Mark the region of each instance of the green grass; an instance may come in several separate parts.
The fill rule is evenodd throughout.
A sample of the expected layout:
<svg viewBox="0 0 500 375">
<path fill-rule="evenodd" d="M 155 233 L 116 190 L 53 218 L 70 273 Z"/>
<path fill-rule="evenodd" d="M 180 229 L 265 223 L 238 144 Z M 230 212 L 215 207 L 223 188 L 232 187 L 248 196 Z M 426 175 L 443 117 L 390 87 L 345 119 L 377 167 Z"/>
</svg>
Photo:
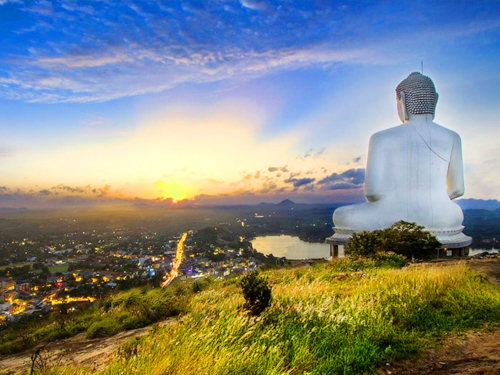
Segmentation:
<svg viewBox="0 0 500 375">
<path fill-rule="evenodd" d="M 259 317 L 253 318 L 240 309 L 244 302 L 237 282 L 227 281 L 192 296 L 186 313 L 180 319 L 179 324 L 154 330 L 149 336 L 125 346 L 100 374 L 186 374 L 357 374 L 370 373 L 385 363 L 410 357 L 435 344 L 449 332 L 458 332 L 500 322 L 500 290 L 461 264 L 449 266 L 413 266 L 400 269 L 380 268 L 368 261 L 351 262 L 341 260 L 306 268 L 272 270 L 265 272 L 273 286 L 273 301 L 271 307 Z M 87 368 L 66 367 L 54 369 L 52 373 L 73 374 L 95 373 Z"/>
<path fill-rule="evenodd" d="M 22 267 L 26 265 L 31 265 L 34 263 L 30 262 L 23 262 L 19 263 L 15 263 L 13 264 L 0 266 L 0 271 L 2 271 L 6 269 L 7 268 L 11 268 Z"/>
<path fill-rule="evenodd" d="M 96 338 L 110 336 L 122 331 L 143 327 L 170 317 L 175 316 L 186 311 L 189 295 L 193 292 L 188 283 L 182 282 L 172 288 L 163 290 L 159 289 L 136 288 L 125 292 L 121 292 L 89 307 L 81 312 L 70 314 L 62 314 L 58 312 L 54 312 L 47 316 L 29 318 L 9 325 L 0 330 L 0 355 L 11 354 L 34 347 L 39 344 L 73 336 L 81 332 L 85 332 L 87 338 Z"/>
<path fill-rule="evenodd" d="M 48 267 L 48 268 L 52 275 L 58 272 L 64 273 L 68 271 L 68 264 L 59 264 L 61 265 L 56 265 Z"/>
</svg>

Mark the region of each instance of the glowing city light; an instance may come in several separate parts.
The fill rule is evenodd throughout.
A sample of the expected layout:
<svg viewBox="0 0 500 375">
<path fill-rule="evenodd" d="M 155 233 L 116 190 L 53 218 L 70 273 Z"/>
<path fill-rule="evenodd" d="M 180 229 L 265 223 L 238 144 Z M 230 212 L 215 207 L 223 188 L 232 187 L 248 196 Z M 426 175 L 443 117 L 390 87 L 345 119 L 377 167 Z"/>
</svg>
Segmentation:
<svg viewBox="0 0 500 375">
<path fill-rule="evenodd" d="M 189 232 L 185 232 L 181 237 L 177 245 L 175 258 L 171 271 L 166 280 L 162 283 L 161 287 L 163 288 L 167 286 L 176 278 L 178 274 L 178 270 L 181 264 L 183 256 L 184 250 L 184 243 L 187 237 L 188 233 Z"/>
</svg>

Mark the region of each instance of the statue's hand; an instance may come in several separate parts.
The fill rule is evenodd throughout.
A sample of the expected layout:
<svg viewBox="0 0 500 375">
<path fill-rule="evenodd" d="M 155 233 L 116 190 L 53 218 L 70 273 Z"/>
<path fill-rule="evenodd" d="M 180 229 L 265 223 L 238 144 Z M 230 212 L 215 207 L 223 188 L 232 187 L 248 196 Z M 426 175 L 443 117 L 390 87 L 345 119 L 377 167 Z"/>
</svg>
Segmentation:
<svg viewBox="0 0 500 375">
<path fill-rule="evenodd" d="M 366 199 L 370 202 L 374 202 L 380 200 L 382 196 L 373 194 L 371 195 L 366 195 Z"/>
<path fill-rule="evenodd" d="M 462 196 L 464 193 L 463 189 L 462 191 L 455 190 L 457 191 L 449 192 L 448 194 L 450 199 L 453 200 L 457 198 Z"/>
</svg>

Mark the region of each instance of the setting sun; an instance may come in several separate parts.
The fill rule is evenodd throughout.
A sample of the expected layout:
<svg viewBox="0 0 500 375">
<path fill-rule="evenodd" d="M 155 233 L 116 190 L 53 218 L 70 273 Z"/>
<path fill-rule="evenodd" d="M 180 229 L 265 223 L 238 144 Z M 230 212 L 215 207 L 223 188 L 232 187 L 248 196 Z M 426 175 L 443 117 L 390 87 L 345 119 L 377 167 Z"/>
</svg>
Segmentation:
<svg viewBox="0 0 500 375">
<path fill-rule="evenodd" d="M 190 195 L 187 187 L 178 183 L 173 179 L 166 181 L 159 181 L 155 183 L 155 187 L 159 188 L 159 195 L 165 199 L 172 198 L 174 203 L 175 203 L 179 200 L 190 198 Z"/>
</svg>

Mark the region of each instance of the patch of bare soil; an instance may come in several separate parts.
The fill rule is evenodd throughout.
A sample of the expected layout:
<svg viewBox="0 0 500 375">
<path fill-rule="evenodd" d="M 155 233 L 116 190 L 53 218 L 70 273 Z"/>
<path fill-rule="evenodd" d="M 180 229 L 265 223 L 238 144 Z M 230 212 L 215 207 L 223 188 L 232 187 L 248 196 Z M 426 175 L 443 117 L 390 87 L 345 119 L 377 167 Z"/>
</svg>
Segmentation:
<svg viewBox="0 0 500 375">
<path fill-rule="evenodd" d="M 447 375 L 500 375 L 500 329 L 493 332 L 471 331 L 461 337 L 451 336 L 439 347 L 425 352 L 422 356 L 415 360 L 408 360 L 392 365 L 388 365 L 378 370 L 378 374 L 409 375 L 424 375 L 428 374 Z M 493 257 L 484 259 L 474 259 L 466 261 L 467 266 L 474 271 L 484 273 L 489 281 L 500 287 L 500 259 Z"/>
<path fill-rule="evenodd" d="M 40 357 L 37 364 L 42 366 L 46 363 L 48 365 L 73 363 L 79 366 L 85 366 L 96 369 L 104 365 L 117 348 L 132 338 L 138 338 L 147 334 L 150 330 L 151 326 L 127 331 L 106 338 L 88 339 L 85 338 L 85 333 L 81 333 L 73 337 L 47 344 L 40 353 Z M 0 357 L 0 373 L 19 373 L 30 368 L 31 364 L 31 355 L 35 352 L 35 348 L 8 356 Z M 159 327 L 168 324 L 172 324 L 174 320 L 167 320 L 159 323 Z"/>
<path fill-rule="evenodd" d="M 480 272 L 485 274 L 490 282 L 500 287 L 500 258 L 496 257 L 481 259 L 474 259 L 467 262 L 468 267 L 472 270 L 476 272 Z"/>
<path fill-rule="evenodd" d="M 440 347 L 425 352 L 420 358 L 386 366 L 378 370 L 378 374 L 409 375 L 424 375 L 429 374 L 452 375 L 500 375 L 500 330 L 493 332 L 472 331 L 463 336 L 451 336 Z M 71 363 L 96 369 L 104 365 L 120 345 L 134 337 L 140 337 L 146 335 L 152 327 L 146 327 L 138 329 L 127 331 L 108 338 L 87 340 L 83 332 L 76 336 L 49 344 L 42 353 L 43 359 L 51 364 L 58 363 Z M 474 271 L 484 273 L 490 282 L 500 286 L 500 258 L 488 258 L 486 259 L 475 259 L 466 261 L 467 266 Z M 29 369 L 31 363 L 30 358 L 35 350 L 31 350 L 8 356 L 0 357 L 0 373 L 18 373 Z M 455 262 L 451 261 L 433 265 L 436 266 L 446 266 Z M 160 323 L 160 326 L 167 324 L 174 324 L 174 320 L 168 320 Z"/>
</svg>

